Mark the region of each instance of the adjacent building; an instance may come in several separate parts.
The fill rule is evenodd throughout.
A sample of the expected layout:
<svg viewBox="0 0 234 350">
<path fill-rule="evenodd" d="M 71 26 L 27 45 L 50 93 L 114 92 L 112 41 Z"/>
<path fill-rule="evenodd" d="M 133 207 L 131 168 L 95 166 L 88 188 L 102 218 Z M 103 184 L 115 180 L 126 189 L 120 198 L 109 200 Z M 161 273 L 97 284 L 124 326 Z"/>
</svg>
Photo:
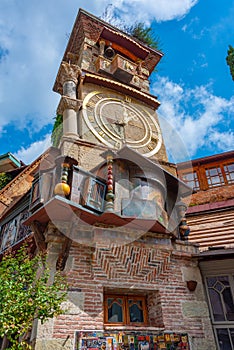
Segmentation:
<svg viewBox="0 0 234 350">
<path fill-rule="evenodd" d="M 218 349 L 232 349 L 234 345 L 234 151 L 219 154 L 178 164 L 178 176 L 193 188 L 195 192 L 192 197 L 191 202 L 186 215 L 191 231 L 189 237 L 189 242 L 199 243 L 199 265 L 203 278 L 204 287 L 206 291 L 212 324 L 217 344 L 219 344 Z"/>
</svg>

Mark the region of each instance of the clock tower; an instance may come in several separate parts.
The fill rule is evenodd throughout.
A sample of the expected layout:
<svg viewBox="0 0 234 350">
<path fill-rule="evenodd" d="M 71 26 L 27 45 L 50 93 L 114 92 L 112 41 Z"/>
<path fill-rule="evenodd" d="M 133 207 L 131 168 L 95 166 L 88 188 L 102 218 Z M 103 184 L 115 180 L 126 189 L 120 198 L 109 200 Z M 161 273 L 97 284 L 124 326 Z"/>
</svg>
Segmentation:
<svg viewBox="0 0 234 350">
<path fill-rule="evenodd" d="M 160 103 L 149 91 L 149 77 L 162 57 L 160 52 L 148 47 L 125 33 L 81 9 L 76 20 L 55 81 L 54 90 L 61 95 L 57 113 L 63 117 L 63 132 L 58 149 L 52 149 L 49 159 L 41 162 L 40 169 L 33 181 L 29 205 L 30 215 L 24 223 L 32 227 L 37 247 L 43 252 L 47 251 L 52 273 L 62 269 L 67 278 L 68 290 L 66 312 L 47 325 L 39 325 L 36 342 L 36 349 L 44 349 L 44 333 L 46 337 L 46 349 L 109 350 L 189 349 L 189 338 L 193 341 L 194 349 L 213 349 L 212 342 L 205 340 L 209 324 L 207 318 L 208 312 L 201 296 L 201 288 L 196 296 L 195 290 L 187 288 L 187 281 L 194 282 L 193 288 L 201 281 L 197 258 L 198 250 L 187 240 L 190 231 L 185 218 L 186 204 L 183 200 L 189 197 L 191 189 L 174 175 L 175 168 L 168 160 L 156 112 Z"/>
<path fill-rule="evenodd" d="M 63 155 L 75 158 L 81 166 L 88 169 L 91 163 L 92 167 L 101 162 L 100 154 L 107 148 L 118 152 L 125 144 L 145 157 L 158 162 L 162 162 L 165 166 L 168 160 L 156 111 L 160 104 L 156 97 L 149 93 L 149 77 L 152 72 L 162 57 L 162 53 L 145 45 L 127 34 L 83 10 L 80 10 L 74 25 L 53 89 L 62 96 L 56 113 L 63 115 L 63 135 L 60 142 L 60 147 Z"/>
</svg>

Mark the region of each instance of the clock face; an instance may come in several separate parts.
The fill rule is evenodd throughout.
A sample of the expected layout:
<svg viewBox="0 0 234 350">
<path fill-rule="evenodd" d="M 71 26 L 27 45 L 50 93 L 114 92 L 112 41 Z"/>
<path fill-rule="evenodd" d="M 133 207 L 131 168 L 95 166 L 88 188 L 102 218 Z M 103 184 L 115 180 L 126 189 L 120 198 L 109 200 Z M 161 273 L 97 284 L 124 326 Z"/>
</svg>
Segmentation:
<svg viewBox="0 0 234 350">
<path fill-rule="evenodd" d="M 104 93 L 99 91 L 93 91 L 86 96 L 83 103 L 83 113 L 85 122 L 89 130 L 94 134 L 96 138 L 108 147 L 119 149 L 125 144 L 148 157 L 153 155 L 158 152 L 162 144 L 162 138 L 159 126 L 154 116 L 149 113 L 143 105 L 133 102 L 131 98 L 125 95 Z"/>
</svg>

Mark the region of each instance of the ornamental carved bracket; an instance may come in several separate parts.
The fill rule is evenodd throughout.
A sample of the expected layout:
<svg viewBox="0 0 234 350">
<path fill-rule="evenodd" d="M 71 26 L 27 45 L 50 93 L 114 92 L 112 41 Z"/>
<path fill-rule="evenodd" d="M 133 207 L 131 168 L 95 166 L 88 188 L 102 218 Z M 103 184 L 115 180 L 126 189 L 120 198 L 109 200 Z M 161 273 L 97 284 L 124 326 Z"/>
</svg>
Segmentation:
<svg viewBox="0 0 234 350">
<path fill-rule="evenodd" d="M 45 229 L 38 221 L 34 221 L 31 225 L 32 230 L 34 234 L 35 241 L 38 249 L 40 252 L 45 253 L 47 248 L 47 245 L 45 241 L 44 233 Z"/>
<path fill-rule="evenodd" d="M 65 236 L 61 251 L 58 257 L 56 264 L 56 270 L 58 270 L 63 271 L 65 267 L 67 259 L 69 255 L 70 248 L 72 243 L 72 240 L 70 238 L 66 237 Z"/>
<path fill-rule="evenodd" d="M 79 76 L 81 75 L 81 68 L 77 65 L 68 63 L 63 61 L 61 64 L 58 74 L 57 79 L 57 81 L 63 85 L 64 83 L 68 81 L 72 81 L 76 84 L 77 84 Z"/>
<path fill-rule="evenodd" d="M 66 96 L 62 96 L 59 103 L 57 110 L 57 114 L 63 114 L 64 110 L 69 109 L 71 109 L 77 112 L 80 108 L 82 105 L 82 101 L 80 100 L 74 99 Z"/>
</svg>

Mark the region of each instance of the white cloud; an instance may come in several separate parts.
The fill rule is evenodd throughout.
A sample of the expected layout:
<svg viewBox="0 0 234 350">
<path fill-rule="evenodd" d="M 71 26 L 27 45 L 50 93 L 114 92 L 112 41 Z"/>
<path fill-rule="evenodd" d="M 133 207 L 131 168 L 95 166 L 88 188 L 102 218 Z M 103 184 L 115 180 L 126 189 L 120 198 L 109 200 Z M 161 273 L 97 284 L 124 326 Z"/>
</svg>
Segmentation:
<svg viewBox="0 0 234 350">
<path fill-rule="evenodd" d="M 30 127 L 30 134 L 38 133 L 44 126 L 54 122 L 55 113 L 60 95 L 53 94 L 52 89 L 59 65 L 66 47 L 68 35 L 71 31 L 79 6 L 100 17 L 110 0 L 101 0 L 94 2 L 67 0 L 33 1 L 1 0 L 0 5 L 0 131 L 4 133 L 4 126 L 11 124 L 18 128 Z M 189 89 L 182 85 L 177 84 L 164 77 L 159 76 L 153 87 L 153 93 L 158 96 L 161 103 L 159 113 L 166 129 L 164 135 L 169 150 L 177 162 L 188 153 L 192 157 L 200 147 L 210 147 L 216 143 L 217 152 L 229 149 L 232 145 L 233 135 L 225 119 L 226 129 L 220 129 L 224 124 L 224 114 L 229 115 L 234 112 L 233 99 L 228 100 L 214 95 L 210 86 L 202 86 Z M 122 18 L 130 24 L 138 20 L 148 22 L 154 19 L 161 21 L 183 18 L 199 0 L 175 0 L 170 2 L 163 0 L 148 0 L 146 5 L 145 0 L 113 0 L 112 4 L 116 6 Z M 27 163 L 34 159 L 48 146 L 50 136 L 46 135 L 44 141 L 36 141 L 28 147 L 22 148 L 17 152 L 17 156 Z M 206 58 L 203 53 L 195 60 L 201 65 L 206 65 Z M 190 30 L 191 24 L 187 24 L 183 31 Z M 192 106 L 193 114 L 187 113 Z M 193 25 L 197 23 L 196 17 L 193 21 Z"/>
<path fill-rule="evenodd" d="M 233 150 L 234 140 L 234 134 L 231 130 L 224 132 L 220 132 L 216 130 L 212 130 L 212 131 L 209 136 L 209 140 L 211 144 L 212 145 L 218 147 L 216 148 L 225 151 L 229 150 Z"/>
<path fill-rule="evenodd" d="M 94 2 L 68 0 L 32 1 L 22 0 L 1 0 L 0 5 L 0 131 L 4 133 L 4 128 L 10 124 L 19 129 L 28 128 L 31 134 L 40 132 L 45 125 L 52 124 L 60 96 L 52 92 L 52 89 L 61 59 L 79 7 L 83 8 L 97 16 L 101 16 L 105 8 L 109 4 L 109 0 L 101 0 Z M 183 17 L 199 0 L 175 0 L 169 3 L 164 0 L 149 0 L 146 7 L 145 0 L 114 0 L 113 4 L 120 10 L 126 20 L 133 24 L 136 20 L 147 21 L 153 19 L 164 20 Z"/>
<path fill-rule="evenodd" d="M 49 134 L 45 135 L 45 136 L 43 140 L 37 141 L 31 144 L 29 147 L 25 148 L 21 147 L 21 148 L 15 155 L 18 159 L 22 160 L 25 164 L 29 164 L 33 161 L 48 148 L 51 146 L 51 135 Z"/>
<path fill-rule="evenodd" d="M 187 23 L 183 25 L 181 29 L 183 32 L 187 32 L 192 38 L 196 40 L 200 40 L 203 36 L 210 32 L 210 29 L 206 27 L 203 26 L 201 30 L 200 25 L 200 20 L 198 17 L 194 17 Z"/>
<path fill-rule="evenodd" d="M 0 59 L 0 128 L 12 121 L 17 124 L 17 128 L 23 128 L 29 121 L 33 128 L 39 130 L 45 125 L 51 122 L 57 107 L 59 96 L 51 92 L 61 58 L 67 42 L 67 36 L 71 29 L 78 9 L 72 0 L 64 2 L 52 0 L 48 2 L 44 0 L 39 2 L 22 0 L 20 2 L 4 0 L 0 2 L 0 58 L 1 50 L 5 50 L 6 55 Z M 124 12 L 131 16 L 131 21 L 139 19 L 144 20 L 154 17 L 166 20 L 166 19 L 179 16 L 186 13 L 196 2 L 195 0 L 174 1 L 169 5 L 163 0 L 158 1 L 156 6 L 154 1 L 149 1 L 146 8 L 144 0 L 130 0 L 128 1 L 115 1 L 115 5 Z M 96 13 L 100 16 L 109 0 L 100 0 L 96 4 L 92 2 L 80 1 L 78 5 Z M 128 11 L 131 6 L 133 11 Z"/>
<path fill-rule="evenodd" d="M 165 0 L 147 0 L 147 5 L 144 0 L 113 0 L 112 3 L 115 6 L 121 11 L 121 18 L 130 23 L 134 23 L 136 21 L 140 21 L 149 22 L 155 19 L 158 21 L 165 21 L 175 19 L 180 19 L 184 17 L 199 0 L 174 0 L 169 2 Z"/>
<path fill-rule="evenodd" d="M 157 80 L 154 84 L 153 91 L 158 97 L 161 103 L 158 111 L 161 121 L 165 142 L 168 150 L 175 162 L 181 161 L 186 159 L 188 154 L 193 157 L 199 149 L 205 148 L 208 150 L 211 146 L 216 148 L 217 153 L 229 150 L 233 147 L 233 133 L 230 126 L 232 116 L 234 112 L 234 96 L 229 100 L 216 96 L 213 94 L 211 85 L 197 87 L 190 89 L 172 82 L 166 77 L 162 77 L 158 76 Z M 193 111 L 192 115 L 187 113 L 188 110 Z"/>
<path fill-rule="evenodd" d="M 34 130 L 38 131 L 51 122 L 55 114 L 59 99 L 59 95 L 52 92 L 53 85 L 56 77 L 57 71 L 67 43 L 69 33 L 71 30 L 78 8 L 74 1 L 69 0 L 65 3 L 61 0 L 42 1 L 12 0 L 1 0 L 0 5 L 0 113 L 0 129 L 12 121 L 19 129 L 29 125 Z M 85 5 L 85 1 L 80 1 L 79 5 Z M 2 58 L 2 52 L 6 53 Z"/>
</svg>

